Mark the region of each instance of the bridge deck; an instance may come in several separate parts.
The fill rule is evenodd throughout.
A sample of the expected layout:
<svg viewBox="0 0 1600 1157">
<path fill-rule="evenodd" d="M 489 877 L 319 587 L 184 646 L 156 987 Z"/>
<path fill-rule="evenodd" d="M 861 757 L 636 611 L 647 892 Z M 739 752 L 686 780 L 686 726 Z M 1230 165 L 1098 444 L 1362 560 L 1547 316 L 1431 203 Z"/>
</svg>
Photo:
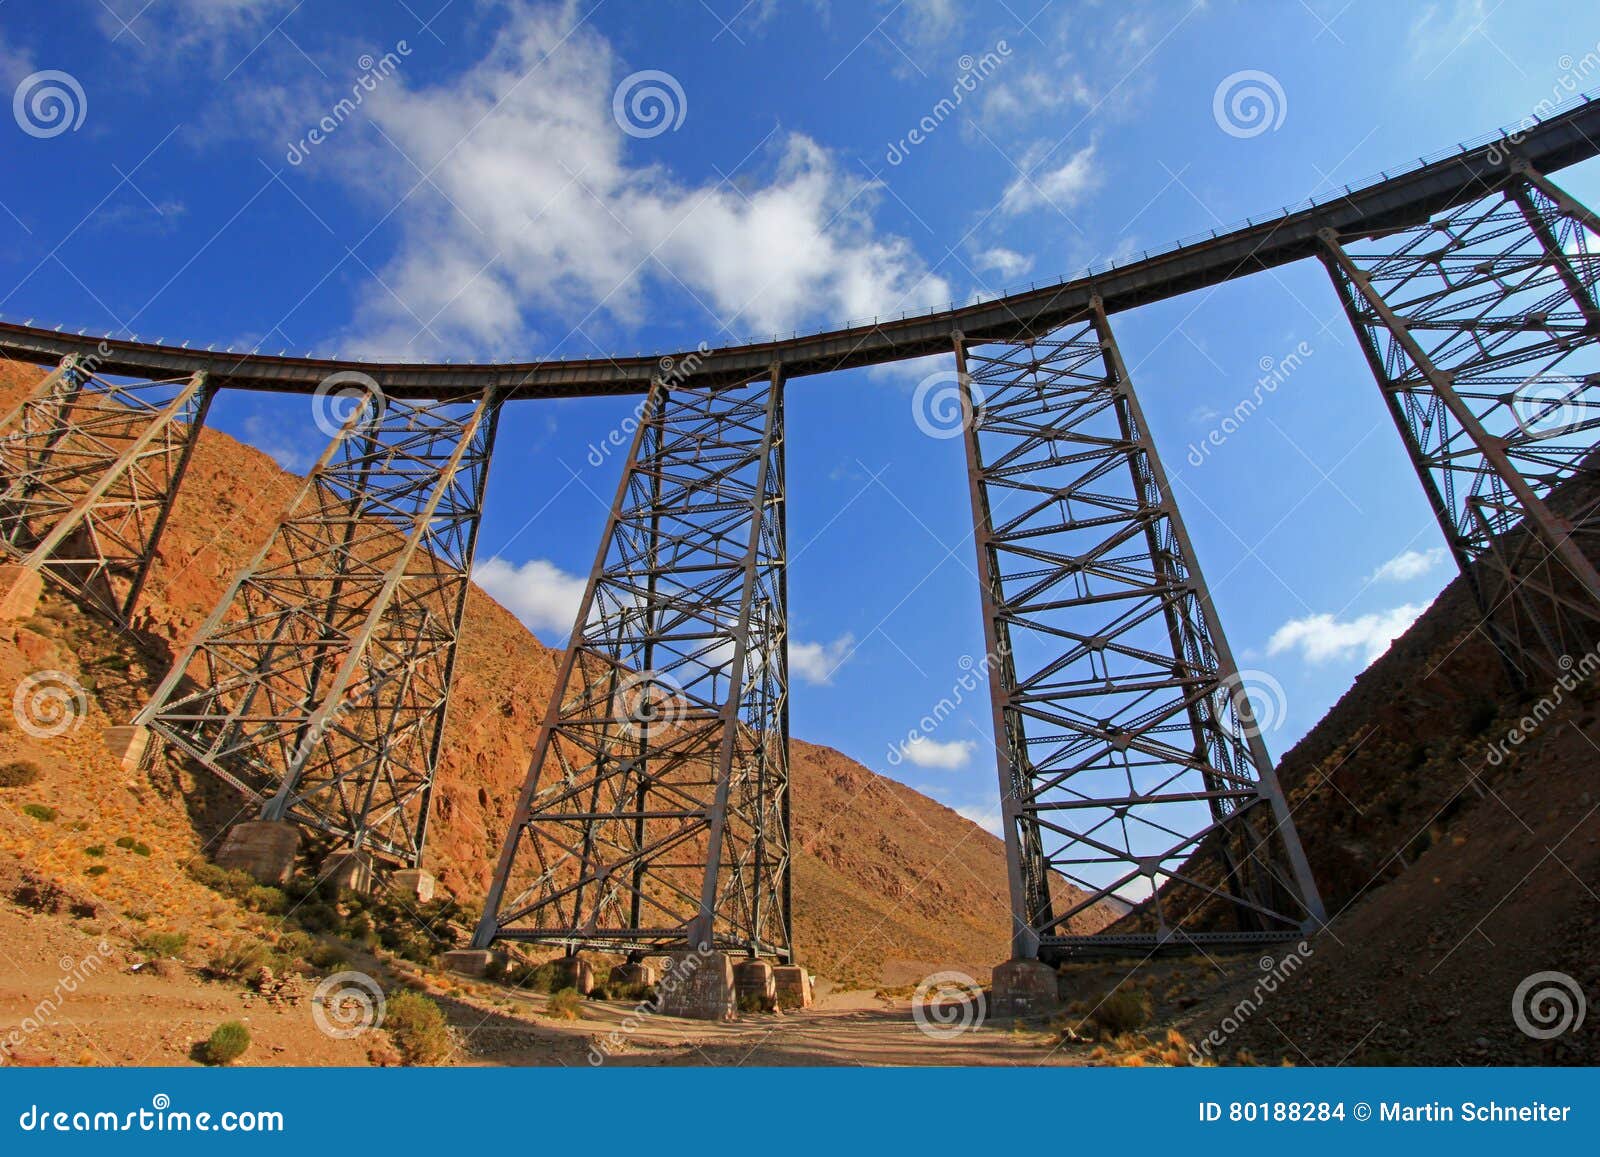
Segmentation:
<svg viewBox="0 0 1600 1157">
<path fill-rule="evenodd" d="M 1316 253 L 1320 228 L 1360 234 L 1420 222 L 1436 213 L 1484 195 L 1505 179 L 1507 138 L 1505 134 L 1336 197 L 1100 272 L 960 308 L 780 340 L 673 355 L 681 380 L 705 384 L 752 380 L 778 362 L 790 378 L 947 352 L 956 331 L 977 339 L 1010 340 L 1048 330 L 1081 313 L 1096 292 L 1110 314 L 1300 260 Z M 517 397 L 571 397 L 644 393 L 661 367 L 661 356 L 548 361 L 516 364 L 395 364 L 224 353 L 78 335 L 0 322 L 0 355 L 50 365 L 69 354 L 95 358 L 98 372 L 159 379 L 206 371 L 216 386 L 307 394 L 332 372 L 354 369 L 370 374 L 395 397 L 444 398 L 474 393 L 492 384 Z M 1514 151 L 1542 172 L 1554 172 L 1600 153 L 1600 98 L 1592 98 L 1544 119 L 1516 135 Z"/>
</svg>

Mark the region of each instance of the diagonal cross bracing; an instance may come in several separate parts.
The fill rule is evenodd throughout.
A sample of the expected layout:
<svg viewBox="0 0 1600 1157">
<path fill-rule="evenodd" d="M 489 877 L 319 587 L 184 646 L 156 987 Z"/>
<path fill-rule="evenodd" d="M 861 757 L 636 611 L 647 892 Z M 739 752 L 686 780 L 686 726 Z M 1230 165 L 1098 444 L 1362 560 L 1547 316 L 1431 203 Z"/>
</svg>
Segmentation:
<svg viewBox="0 0 1600 1157">
<path fill-rule="evenodd" d="M 791 954 L 783 422 L 782 379 L 773 375 L 737 388 L 701 389 L 656 385 L 641 408 L 638 429 L 474 943 L 481 948 L 501 939 L 643 951 L 700 946 L 789 959 Z"/>
<path fill-rule="evenodd" d="M 291 821 L 329 850 L 361 850 L 397 865 L 420 863 L 499 403 L 491 391 L 471 402 L 412 403 L 371 394 L 356 408 L 294 496 L 272 535 L 234 581 L 138 719 L 259 801 L 262 819 Z"/>
<path fill-rule="evenodd" d="M 1074 921 L 1099 904 L 1136 907 L 1110 930 L 1120 946 L 1248 942 L 1299 934 L 1323 913 L 1263 742 L 1105 315 L 1096 300 L 1087 317 L 1040 337 L 1011 344 L 955 344 L 961 385 L 1013 913 L 1013 955 L 1055 957 L 1112 939 L 1075 933 Z"/>
<path fill-rule="evenodd" d="M 123 382 L 100 376 L 69 356 L 0 422 L 0 546 L 19 565 L 35 570 L 124 626 L 138 602 L 178 487 L 204 420 L 211 395 L 204 372 L 171 381 Z"/>
<path fill-rule="evenodd" d="M 1493 193 L 1429 222 L 1359 237 L 1325 232 L 1326 264 L 1449 545 L 1484 614 L 1486 628 L 1519 681 L 1538 671 L 1556 673 L 1600 639 L 1600 577 L 1591 560 L 1600 549 L 1600 464 L 1594 457 L 1600 410 L 1600 227 L 1593 214 L 1548 180 L 1522 165 L 1517 165 Z"/>
</svg>

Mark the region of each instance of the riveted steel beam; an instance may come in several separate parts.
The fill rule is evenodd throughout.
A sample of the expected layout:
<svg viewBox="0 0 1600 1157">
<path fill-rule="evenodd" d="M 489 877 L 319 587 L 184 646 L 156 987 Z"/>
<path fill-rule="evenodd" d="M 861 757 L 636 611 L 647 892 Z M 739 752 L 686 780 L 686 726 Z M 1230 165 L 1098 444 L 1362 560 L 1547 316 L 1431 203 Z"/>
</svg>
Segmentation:
<svg viewBox="0 0 1600 1157">
<path fill-rule="evenodd" d="M 212 396 L 203 372 L 179 380 L 130 383 L 108 379 L 68 357 L 7 415 L 0 429 L 0 545 L 18 564 L 36 571 L 125 627 L 137 604 Z"/>
<path fill-rule="evenodd" d="M 777 371 L 742 386 L 706 390 L 657 384 L 642 408 L 637 431 L 474 943 L 516 940 L 643 952 L 704 947 L 787 960 L 792 959 L 784 526 L 783 381 Z"/>
<path fill-rule="evenodd" d="M 1521 160 L 1493 193 L 1426 223 L 1356 239 L 1325 231 L 1326 265 L 1454 556 L 1481 608 L 1483 626 L 1517 681 L 1556 674 L 1600 638 L 1600 573 L 1592 561 L 1600 547 L 1600 465 L 1594 450 L 1600 431 L 1600 264 L 1595 215 Z"/>
<path fill-rule="evenodd" d="M 1118 948 L 1184 948 L 1219 942 L 1251 944 L 1310 930 L 1325 914 L 1246 692 L 1250 687 L 1235 665 L 1104 310 L 1095 299 L 1084 317 L 1048 335 L 1015 344 L 956 341 L 1004 824 L 1012 893 L 1014 956 L 1053 958 L 1105 949 L 1112 941 L 1088 928 L 1085 919 L 1103 905 L 1131 911 L 1109 929 Z"/>
<path fill-rule="evenodd" d="M 500 401 L 491 391 L 471 402 L 414 404 L 374 394 L 352 412 L 279 519 L 275 532 L 237 576 L 138 719 L 258 801 L 263 819 L 292 821 L 326 850 L 361 850 L 393 865 L 416 866 L 420 861 L 449 702 L 450 685 Z"/>
</svg>

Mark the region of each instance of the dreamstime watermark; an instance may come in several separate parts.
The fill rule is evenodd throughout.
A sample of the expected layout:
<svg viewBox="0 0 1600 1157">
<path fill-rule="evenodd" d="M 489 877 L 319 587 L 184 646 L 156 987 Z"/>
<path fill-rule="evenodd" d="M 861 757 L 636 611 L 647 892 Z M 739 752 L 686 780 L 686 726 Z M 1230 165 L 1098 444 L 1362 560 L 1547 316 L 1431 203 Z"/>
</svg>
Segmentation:
<svg viewBox="0 0 1600 1157">
<path fill-rule="evenodd" d="M 151 1100 L 151 1106 L 122 1112 L 103 1110 L 57 1110 L 32 1104 L 18 1116 L 18 1127 L 25 1132 L 139 1132 L 176 1133 L 199 1132 L 285 1132 L 284 1113 L 276 1110 L 225 1110 L 219 1113 L 172 1110 L 170 1095 L 158 1092 Z"/>
<path fill-rule="evenodd" d="M 382 1027 L 386 1012 L 386 996 L 380 984 L 367 973 L 351 970 L 338 972 L 323 979 L 314 991 L 311 1003 L 313 1020 L 319 1030 L 333 1039 L 351 1039 Z"/>
<path fill-rule="evenodd" d="M 1583 91 L 1588 78 L 1600 74 L 1600 41 L 1580 57 L 1564 53 L 1555 61 L 1560 73 L 1553 83 L 1548 96 L 1541 97 L 1513 128 L 1506 131 L 1505 138 L 1492 144 L 1486 152 L 1486 159 L 1493 165 L 1505 164 L 1513 158 L 1512 149 L 1524 143 L 1528 131 L 1556 112 L 1567 99 Z"/>
<path fill-rule="evenodd" d="M 1569 655 L 1561 655 L 1557 661 L 1563 672 L 1545 695 L 1540 698 L 1507 732 L 1505 736 L 1491 744 L 1484 759 L 1490 766 L 1499 767 L 1515 748 L 1519 747 L 1533 735 L 1565 701 L 1566 696 L 1600 670 L 1600 648 L 1585 653 L 1575 660 Z"/>
<path fill-rule="evenodd" d="M 1548 1040 L 1569 1032 L 1577 1032 L 1583 1025 L 1586 1013 L 1586 999 L 1582 987 L 1573 977 L 1558 971 L 1542 971 L 1524 978 L 1514 991 L 1511 1003 L 1513 1021 L 1524 1034 L 1536 1040 Z"/>
<path fill-rule="evenodd" d="M 658 1015 L 663 997 L 670 996 L 679 988 L 690 981 L 701 965 L 713 953 L 710 945 L 700 944 L 692 955 L 672 960 L 655 986 L 653 995 L 638 1002 L 615 1030 L 605 1036 L 592 1039 L 587 1055 L 588 1063 L 595 1068 L 603 1065 L 606 1060 L 624 1050 L 630 1037 L 652 1018 Z"/>
<path fill-rule="evenodd" d="M 71 674 L 57 670 L 43 670 L 26 676 L 18 685 L 13 696 L 13 713 L 18 726 L 27 734 L 38 739 L 57 738 L 77 729 L 88 711 L 88 696 L 86 691 Z"/>
<path fill-rule="evenodd" d="M 1002 39 L 997 41 L 994 49 L 975 58 L 970 54 L 964 54 L 956 61 L 961 74 L 953 85 L 949 96 L 941 98 L 902 138 L 889 144 L 884 158 L 892 166 L 897 166 L 905 160 L 913 149 L 926 141 L 962 104 L 1012 53 L 1008 42 Z"/>
<path fill-rule="evenodd" d="M 613 94 L 613 115 L 617 124 L 627 135 L 641 139 L 649 139 L 681 127 L 687 115 L 687 97 L 681 84 L 672 74 L 652 69 L 634 72 L 620 82 Z"/>
<path fill-rule="evenodd" d="M 1225 719 L 1227 708 L 1231 706 L 1238 716 L 1240 736 L 1253 738 L 1282 727 L 1288 711 L 1287 695 L 1282 684 L 1270 673 L 1256 669 L 1244 669 L 1220 681 L 1216 693 L 1218 711 Z"/>
<path fill-rule="evenodd" d="M 917 1027 L 924 1035 L 937 1040 L 952 1039 L 982 1026 L 986 1017 L 987 1007 L 983 989 L 974 978 L 964 973 L 954 970 L 937 972 L 923 979 L 916 988 L 912 1000 L 912 1017 Z"/>
<path fill-rule="evenodd" d="M 621 721 L 620 731 L 628 738 L 642 738 L 651 732 L 678 725 L 686 718 L 689 705 L 683 689 L 671 676 L 657 670 L 647 670 L 631 674 L 620 682 L 613 697 L 614 708 Z"/>
<path fill-rule="evenodd" d="M 1201 439 L 1189 444 L 1186 460 L 1193 466 L 1199 467 L 1204 464 L 1214 449 L 1219 448 L 1259 409 L 1265 400 L 1276 392 L 1314 353 L 1314 348 L 1302 339 L 1287 356 L 1279 358 L 1264 354 L 1257 363 L 1261 373 L 1251 394 L 1242 399 Z"/>
<path fill-rule="evenodd" d="M 365 98 L 398 70 L 403 59 L 412 53 L 408 42 L 402 39 L 397 42 L 394 50 L 375 60 L 371 54 L 363 54 L 357 62 L 361 72 L 351 88 L 349 96 L 341 99 L 300 139 L 289 144 L 285 157 L 290 166 L 298 166 L 306 160 L 313 149 L 328 139 L 363 105 Z"/>
<path fill-rule="evenodd" d="M 926 376 L 915 388 L 912 399 L 912 415 L 917 428 L 927 436 L 942 440 L 960 436 L 968 426 L 968 420 L 962 398 L 963 376 L 955 369 L 940 369 Z M 980 388 L 967 374 L 965 383 L 971 395 L 972 423 L 981 424 L 984 412 L 985 398 Z"/>
<path fill-rule="evenodd" d="M 111 945 L 103 939 L 95 947 L 95 951 L 79 960 L 65 955 L 58 962 L 61 975 L 48 995 L 39 1000 L 25 1017 L 0 1040 L 0 1066 L 9 1063 L 27 1040 L 50 1025 L 70 996 L 95 975 L 110 961 Z"/>
<path fill-rule="evenodd" d="M 1219 1024 L 1190 1046 L 1190 1064 L 1195 1065 L 1215 1059 L 1216 1054 L 1227 1042 L 1303 964 L 1314 952 L 1309 942 L 1302 939 L 1292 950 L 1276 960 L 1269 955 L 1261 957 L 1258 963 L 1263 975 L 1258 977 L 1251 990 L 1225 1014 Z"/>
<path fill-rule="evenodd" d="M 58 70 L 40 70 L 24 78 L 14 91 L 13 113 L 16 123 L 27 135 L 40 139 L 50 139 L 81 128 L 87 113 L 87 98 L 81 83 L 72 74 Z"/>
<path fill-rule="evenodd" d="M 592 442 L 588 447 L 587 460 L 592 467 L 601 467 L 613 452 L 628 445 L 641 422 L 657 391 L 652 390 L 643 397 L 630 414 L 598 444 Z M 658 360 L 658 372 L 651 377 L 652 386 L 670 389 L 692 376 L 710 352 L 709 344 L 702 340 L 695 350 L 680 357 L 664 356 Z"/>
<path fill-rule="evenodd" d="M 1600 388 L 1600 372 L 1579 378 L 1568 376 L 1558 377 L 1534 376 L 1524 380 L 1512 393 L 1508 403 L 1517 426 L 1528 441 L 1540 442 L 1562 437 L 1590 428 L 1600 417 L 1600 402 L 1588 392 Z"/>
<path fill-rule="evenodd" d="M 1228 135 L 1242 139 L 1252 138 L 1282 126 L 1287 114 L 1287 99 L 1284 89 L 1275 76 L 1262 70 L 1248 69 L 1234 72 L 1223 79 L 1214 91 L 1212 109 L 1215 122 Z"/>
<path fill-rule="evenodd" d="M 296 746 L 293 758 L 293 766 L 302 767 L 310 758 L 316 747 L 345 716 L 373 701 L 385 685 L 391 681 L 405 661 L 401 654 L 388 653 L 375 663 L 365 653 L 359 662 L 366 680 L 355 692 L 342 697 L 336 706 L 313 725 Z"/>
<path fill-rule="evenodd" d="M 311 400 L 314 423 L 319 431 L 331 438 L 338 436 L 355 415 L 370 408 L 373 416 L 380 415 L 388 402 L 377 380 L 364 372 L 352 370 L 341 370 L 328 375 L 314 389 Z"/>
<path fill-rule="evenodd" d="M 907 749 L 927 739 L 952 715 L 957 711 L 969 696 L 986 684 L 988 672 L 998 659 L 991 653 L 985 655 L 980 664 L 969 655 L 963 655 L 958 662 L 963 672 L 947 694 L 907 732 L 903 740 L 889 745 L 886 758 L 890 766 L 897 766 L 905 760 Z"/>
</svg>

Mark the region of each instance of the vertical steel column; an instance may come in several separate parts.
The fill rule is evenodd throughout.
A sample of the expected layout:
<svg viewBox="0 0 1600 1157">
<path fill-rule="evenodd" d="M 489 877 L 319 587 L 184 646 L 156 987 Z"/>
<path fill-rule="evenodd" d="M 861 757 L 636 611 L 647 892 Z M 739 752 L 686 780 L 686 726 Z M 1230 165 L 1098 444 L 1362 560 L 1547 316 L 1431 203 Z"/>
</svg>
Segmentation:
<svg viewBox="0 0 1600 1157">
<path fill-rule="evenodd" d="M 102 378 L 68 357 L 6 417 L 0 444 L 0 545 L 22 565 L 38 571 L 122 625 L 126 625 L 140 597 L 179 486 L 203 426 L 212 393 L 202 372 L 184 379 L 126 384 Z"/>
<path fill-rule="evenodd" d="M 1013 904 L 1015 955 L 1055 958 L 1072 952 L 1204 943 L 1253 943 L 1299 935 L 1323 920 L 1323 909 L 1276 775 L 1105 314 L 1097 299 L 1086 317 L 1048 335 L 1010 344 L 957 342 L 975 527 Z M 1083 931 L 1078 918 L 1107 903 L 1134 909 L 1102 936 Z"/>
<path fill-rule="evenodd" d="M 1562 657 L 1580 653 L 1600 638 L 1600 575 L 1591 559 L 1600 546 L 1600 465 L 1593 452 L 1600 425 L 1600 259 L 1593 253 L 1595 216 L 1520 161 L 1497 192 L 1425 224 L 1351 238 L 1324 231 L 1325 263 L 1454 555 L 1482 610 L 1487 630 L 1519 681 L 1536 669 L 1560 673 Z"/>
<path fill-rule="evenodd" d="M 641 952 L 700 946 L 790 960 L 788 775 L 782 374 L 775 366 L 769 377 L 743 386 L 712 388 L 656 383 L 645 405 L 474 942 L 484 948 L 499 938 Z"/>
<path fill-rule="evenodd" d="M 329 850 L 362 850 L 396 865 L 419 864 L 449 703 L 450 685 L 500 405 L 491 389 L 468 401 L 416 403 L 372 396 L 347 419 L 290 503 L 273 534 L 231 585 L 138 719 L 262 803 L 262 818 L 292 821 Z"/>
</svg>

